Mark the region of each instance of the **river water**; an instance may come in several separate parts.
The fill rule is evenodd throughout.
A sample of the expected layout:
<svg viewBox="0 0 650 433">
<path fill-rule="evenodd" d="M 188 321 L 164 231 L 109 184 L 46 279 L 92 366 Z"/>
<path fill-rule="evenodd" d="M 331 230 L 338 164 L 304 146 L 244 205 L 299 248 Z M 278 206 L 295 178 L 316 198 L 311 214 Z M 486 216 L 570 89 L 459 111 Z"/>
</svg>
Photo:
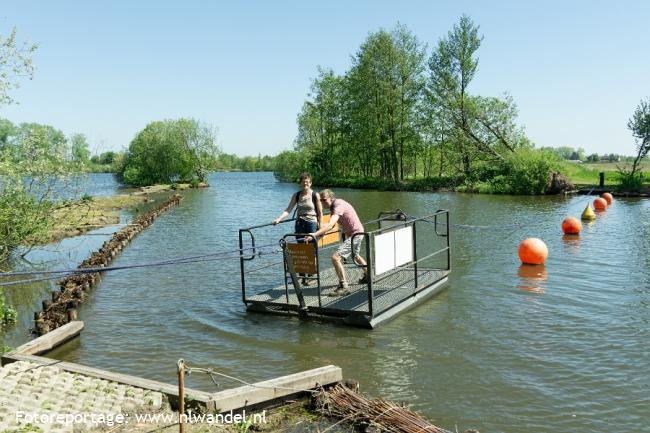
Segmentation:
<svg viewBox="0 0 650 433">
<path fill-rule="evenodd" d="M 177 359 L 184 358 L 190 365 L 206 367 L 247 380 L 261 380 L 330 364 L 341 366 L 346 377 L 358 379 L 367 394 L 406 401 L 438 425 L 453 431 L 476 428 L 483 432 L 633 432 L 650 431 L 650 273 L 650 200 L 619 199 L 576 239 L 563 238 L 559 224 L 568 215 L 580 216 L 590 197 L 522 197 L 436 193 L 381 192 L 340 189 L 336 193 L 353 204 L 364 221 L 375 218 L 380 211 L 399 208 L 413 215 L 424 215 L 442 208 L 452 212 L 452 271 L 447 291 L 371 331 L 246 312 L 241 300 L 238 259 L 232 259 L 161 268 L 116 271 L 105 276 L 79 312 L 86 326 L 81 336 L 47 356 L 173 383 Z M 218 173 L 210 176 L 211 189 L 187 191 L 182 205 L 167 212 L 133 241 L 113 263 L 118 266 L 159 260 L 236 249 L 238 228 L 272 221 L 286 205 L 297 186 L 276 182 L 270 173 Z M 32 253 L 26 257 L 43 268 L 75 265 L 106 239 L 104 235 L 79 237 Z M 7 298 L 19 304 L 22 316 L 16 327 L 5 331 L 5 344 L 14 345 L 26 340 L 32 314 L 52 286 L 42 284 L 26 288 L 7 289 Z M 545 267 L 521 266 L 517 257 L 518 242 L 528 237 L 540 237 L 548 244 L 550 255 Z M 217 390 L 207 376 L 191 375 L 188 386 L 211 391 Z M 238 386 L 224 380 L 222 387 Z"/>
</svg>

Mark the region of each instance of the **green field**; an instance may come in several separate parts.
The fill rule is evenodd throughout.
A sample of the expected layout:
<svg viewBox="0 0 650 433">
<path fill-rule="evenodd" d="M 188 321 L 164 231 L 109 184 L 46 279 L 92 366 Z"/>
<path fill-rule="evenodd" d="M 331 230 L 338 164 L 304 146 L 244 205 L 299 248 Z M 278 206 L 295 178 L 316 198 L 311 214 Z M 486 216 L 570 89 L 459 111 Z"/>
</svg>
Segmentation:
<svg viewBox="0 0 650 433">
<path fill-rule="evenodd" d="M 623 162 L 619 163 L 573 163 L 565 161 L 562 164 L 562 172 L 567 175 L 572 183 L 578 186 L 583 185 L 598 185 L 599 181 L 599 172 L 605 172 L 605 185 L 619 185 L 618 174 L 618 168 L 630 168 L 632 164 Z M 650 185 L 650 162 L 646 161 L 641 164 L 645 177 L 645 184 Z"/>
</svg>

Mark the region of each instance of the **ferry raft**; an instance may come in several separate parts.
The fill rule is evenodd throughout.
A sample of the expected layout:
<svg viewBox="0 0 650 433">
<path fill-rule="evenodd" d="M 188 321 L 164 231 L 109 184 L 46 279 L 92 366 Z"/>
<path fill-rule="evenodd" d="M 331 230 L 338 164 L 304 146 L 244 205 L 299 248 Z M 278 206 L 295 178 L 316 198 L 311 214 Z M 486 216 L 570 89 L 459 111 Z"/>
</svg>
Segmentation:
<svg viewBox="0 0 650 433">
<path fill-rule="evenodd" d="M 284 221 L 278 225 L 266 224 L 239 229 L 239 247 L 244 253 L 240 258 L 242 299 L 248 311 L 279 314 L 294 314 L 302 318 L 334 320 L 344 324 L 372 329 L 399 313 L 422 302 L 446 287 L 451 269 L 449 210 L 440 210 L 423 217 L 412 217 L 400 210 L 380 213 L 377 219 L 363 223 L 367 231 L 353 236 L 352 243 L 362 242 L 360 254 L 367 263 L 362 267 L 351 259 L 344 265 L 351 291 L 343 295 L 337 295 L 338 278 L 331 262 L 331 256 L 343 239 L 337 226 L 316 243 L 297 242 L 298 233 L 281 234 L 283 224 L 294 220 Z M 279 238 L 283 254 L 263 254 L 263 246 L 277 244 Z M 364 274 L 364 267 L 368 270 L 368 282 L 358 282 Z M 328 222 L 329 214 L 323 218 Z"/>
</svg>

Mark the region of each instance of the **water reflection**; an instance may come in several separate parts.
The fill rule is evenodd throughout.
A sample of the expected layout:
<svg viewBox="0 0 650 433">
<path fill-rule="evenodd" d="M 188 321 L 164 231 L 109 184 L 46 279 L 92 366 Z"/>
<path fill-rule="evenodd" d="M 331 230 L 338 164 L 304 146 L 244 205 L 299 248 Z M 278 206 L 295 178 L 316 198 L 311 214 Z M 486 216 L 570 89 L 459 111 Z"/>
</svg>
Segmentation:
<svg viewBox="0 0 650 433">
<path fill-rule="evenodd" d="M 518 285 L 518 289 L 528 292 L 540 294 L 544 294 L 548 277 L 548 271 L 545 265 L 535 265 L 521 264 L 517 273 L 520 280 Z"/>
<path fill-rule="evenodd" d="M 575 255 L 579 253 L 580 249 L 580 235 L 576 234 L 565 234 L 562 236 L 563 248 L 564 252 L 570 254 Z"/>
</svg>

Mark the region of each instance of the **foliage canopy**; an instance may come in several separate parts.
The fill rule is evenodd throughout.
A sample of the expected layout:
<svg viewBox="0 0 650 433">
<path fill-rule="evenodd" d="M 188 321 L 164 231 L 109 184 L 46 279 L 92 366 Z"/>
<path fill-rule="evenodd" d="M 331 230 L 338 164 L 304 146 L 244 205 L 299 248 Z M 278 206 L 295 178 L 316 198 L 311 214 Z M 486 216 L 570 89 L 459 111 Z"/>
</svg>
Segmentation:
<svg viewBox="0 0 650 433">
<path fill-rule="evenodd" d="M 445 37 L 437 43 L 427 60 L 427 47 L 403 25 L 397 25 L 392 31 L 380 30 L 370 34 L 354 55 L 350 69 L 341 76 L 331 70 L 320 68 L 297 119 L 298 129 L 294 151 L 281 153 L 276 160 L 276 176 L 286 180 L 295 180 L 301 171 L 310 170 L 316 182 L 324 183 L 336 179 L 376 179 L 378 183 L 414 181 L 419 177 L 443 179 L 449 186 L 461 183 L 472 184 L 486 173 L 475 173 L 484 166 L 501 167 L 515 164 L 515 160 L 538 161 L 549 155 L 534 150 L 518 153 L 519 149 L 532 149 L 532 145 L 516 122 L 517 108 L 511 96 L 488 97 L 471 94 L 470 86 L 478 71 L 477 53 L 483 38 L 470 18 L 463 15 L 460 20 Z M 523 180 L 532 181 L 523 191 L 539 191 L 537 175 Z M 523 189 L 509 184 L 501 192 L 519 192 Z M 543 164 L 541 170 L 550 170 L 553 164 Z"/>
<path fill-rule="evenodd" d="M 214 163 L 219 151 L 216 141 L 216 131 L 211 127 L 193 119 L 177 119 L 151 122 L 141 131 L 136 136 L 131 142 L 123 164 L 118 173 L 127 184 L 140 186 L 161 183 L 170 183 L 195 180 L 201 182 L 205 181 L 208 170 Z"/>
</svg>

